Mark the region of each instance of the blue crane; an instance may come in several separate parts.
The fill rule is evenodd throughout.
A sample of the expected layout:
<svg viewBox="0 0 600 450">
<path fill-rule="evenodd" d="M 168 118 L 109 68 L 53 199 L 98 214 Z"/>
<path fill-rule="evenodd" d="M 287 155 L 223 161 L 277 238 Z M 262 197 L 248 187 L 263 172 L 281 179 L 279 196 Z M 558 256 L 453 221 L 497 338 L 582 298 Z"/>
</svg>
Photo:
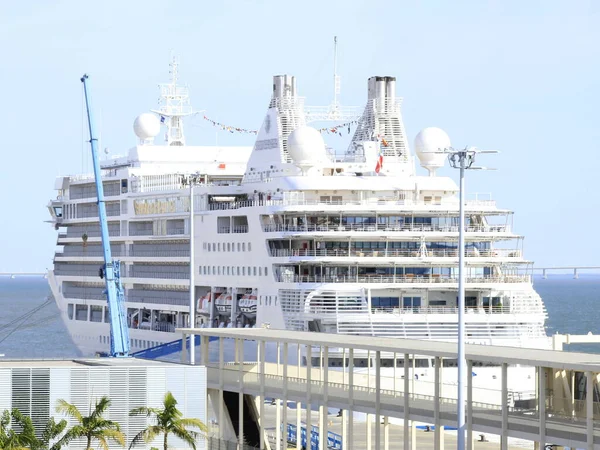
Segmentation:
<svg viewBox="0 0 600 450">
<path fill-rule="evenodd" d="M 104 265 L 100 270 L 100 277 L 105 279 L 110 325 L 110 357 L 129 357 L 129 331 L 124 310 L 124 292 L 120 277 L 120 261 L 112 259 L 102 178 L 98 154 L 98 140 L 92 115 L 89 91 L 89 84 L 88 75 L 84 74 L 80 81 L 83 83 L 89 128 L 90 140 L 97 195 L 98 210 L 104 261 Z"/>
</svg>

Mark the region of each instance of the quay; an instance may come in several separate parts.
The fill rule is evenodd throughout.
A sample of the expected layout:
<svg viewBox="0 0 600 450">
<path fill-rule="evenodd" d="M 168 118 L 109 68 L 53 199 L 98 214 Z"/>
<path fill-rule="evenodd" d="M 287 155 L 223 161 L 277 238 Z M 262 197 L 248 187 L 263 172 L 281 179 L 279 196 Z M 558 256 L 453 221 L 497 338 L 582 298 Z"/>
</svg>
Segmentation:
<svg viewBox="0 0 600 450">
<path fill-rule="evenodd" d="M 200 364 L 207 366 L 208 395 L 218 418 L 220 439 L 236 438 L 240 444 L 248 443 L 250 434 L 255 433 L 258 448 L 269 448 L 267 430 L 274 427 L 265 420 L 265 399 L 276 399 L 275 449 L 285 448 L 286 432 L 290 424 L 308 429 L 316 425 L 320 436 L 329 436 L 328 409 L 341 409 L 341 449 L 346 450 L 361 448 L 348 436 L 354 436 L 354 415 L 359 412 L 367 416 L 365 432 L 366 448 L 387 449 L 394 448 L 417 449 L 415 422 L 433 424 L 434 450 L 444 449 L 444 428 L 457 425 L 455 387 L 442 383 L 442 372 L 446 369 L 444 361 L 451 362 L 457 358 L 457 346 L 453 343 L 303 332 L 269 329 L 232 329 L 178 329 L 185 337 L 200 335 Z M 468 449 L 472 450 L 479 433 L 500 435 L 500 449 L 508 449 L 508 437 L 532 441 L 536 450 L 551 445 L 589 449 L 600 448 L 600 405 L 597 393 L 600 369 L 600 355 L 506 347 L 467 345 L 466 354 L 468 369 L 466 420 Z M 475 369 L 491 365 L 497 366 L 501 375 L 497 404 L 480 402 L 482 392 L 474 387 Z M 509 367 L 531 367 L 534 374 L 535 389 L 531 398 L 516 400 L 509 395 Z M 416 388 L 414 362 L 424 357 L 434 360 L 434 380 L 430 395 Z M 402 442 L 392 442 L 389 437 L 390 422 L 396 420 L 402 423 Z M 368 354 L 368 373 L 355 373 L 354 361 L 357 354 Z M 296 401 L 296 418 L 288 417 L 288 409 L 280 406 Z M 277 361 L 266 362 L 267 348 L 276 349 Z M 243 355 L 248 346 L 255 346 L 256 356 L 249 360 Z M 233 347 L 233 358 L 225 358 L 226 346 Z M 327 439 L 319 439 L 318 449 L 327 449 Z M 382 371 L 393 372 L 391 377 L 382 376 Z M 184 350 L 182 360 L 188 358 Z"/>
</svg>

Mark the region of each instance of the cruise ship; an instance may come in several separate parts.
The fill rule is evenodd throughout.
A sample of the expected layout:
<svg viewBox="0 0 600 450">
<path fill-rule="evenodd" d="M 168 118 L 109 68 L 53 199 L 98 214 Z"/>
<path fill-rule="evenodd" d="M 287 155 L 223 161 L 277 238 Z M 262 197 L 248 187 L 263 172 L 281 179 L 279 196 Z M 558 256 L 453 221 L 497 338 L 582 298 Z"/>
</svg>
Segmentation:
<svg viewBox="0 0 600 450">
<path fill-rule="evenodd" d="M 134 124 L 137 143 L 125 156 L 108 158 L 101 162 L 112 253 L 121 263 L 132 352 L 176 340 L 175 327 L 189 327 L 192 320 L 197 327 L 267 327 L 292 330 L 447 341 L 457 341 L 459 190 L 453 179 L 436 174 L 447 158 L 436 150 L 450 147 L 449 137 L 439 128 L 427 128 L 418 133 L 411 152 L 393 77 L 375 76 L 367 79 L 366 102 L 347 148 L 332 149 L 325 145 L 321 130 L 311 127 L 294 76 L 274 76 L 269 103 L 252 147 L 198 146 L 186 144 L 183 118 L 192 113 L 188 88 L 178 85 L 175 66 L 171 82 L 161 85 L 161 103 L 155 111 L 139 115 Z M 532 285 L 531 264 L 523 255 L 523 237 L 513 231 L 513 211 L 499 207 L 489 196 L 474 195 L 465 202 L 466 277 L 465 314 L 467 343 L 548 349 L 551 343 L 545 331 L 546 309 Z M 58 236 L 53 269 L 47 274 L 51 290 L 72 338 L 84 355 L 109 350 L 109 327 L 103 280 L 98 275 L 103 262 L 93 175 L 58 176 L 55 186 L 58 194 L 47 205 Z M 190 317 L 191 294 L 195 305 L 195 317 Z M 165 142 L 155 143 L 157 136 L 165 134 Z"/>
</svg>

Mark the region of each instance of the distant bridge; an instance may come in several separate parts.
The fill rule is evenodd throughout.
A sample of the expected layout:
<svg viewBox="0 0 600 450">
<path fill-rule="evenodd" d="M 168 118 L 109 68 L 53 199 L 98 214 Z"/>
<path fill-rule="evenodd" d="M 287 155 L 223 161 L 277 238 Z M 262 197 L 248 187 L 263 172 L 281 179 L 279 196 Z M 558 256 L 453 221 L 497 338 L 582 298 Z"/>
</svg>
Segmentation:
<svg viewBox="0 0 600 450">
<path fill-rule="evenodd" d="M 0 272 L 0 276 L 7 276 L 11 277 L 24 276 L 40 276 L 44 277 L 48 274 L 45 272 Z"/>
<path fill-rule="evenodd" d="M 560 270 L 565 271 L 563 270 L 573 271 L 573 279 L 579 279 L 579 270 L 600 270 L 600 266 L 556 266 L 554 267 L 533 267 L 533 271 L 541 271 L 543 278 L 547 278 L 547 271 L 555 271 Z"/>
</svg>

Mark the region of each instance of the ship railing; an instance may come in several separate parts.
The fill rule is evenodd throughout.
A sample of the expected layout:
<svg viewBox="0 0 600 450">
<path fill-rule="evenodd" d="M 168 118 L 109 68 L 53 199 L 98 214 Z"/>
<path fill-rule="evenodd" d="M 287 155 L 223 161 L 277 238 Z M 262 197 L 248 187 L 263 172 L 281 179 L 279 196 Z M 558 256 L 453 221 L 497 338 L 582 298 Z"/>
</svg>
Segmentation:
<svg viewBox="0 0 600 450">
<path fill-rule="evenodd" d="M 340 248 L 338 249 L 270 249 L 270 256 L 275 257 L 437 257 L 458 258 L 458 250 L 454 249 L 429 249 L 423 252 L 418 249 L 348 249 Z M 522 250 L 505 249 L 479 250 L 472 248 L 465 250 L 465 256 L 471 258 L 522 258 Z"/>
<path fill-rule="evenodd" d="M 98 265 L 86 270 L 78 269 L 56 268 L 54 270 L 54 274 L 58 276 L 80 276 L 89 277 L 87 276 L 99 277 L 99 271 L 100 266 Z"/>
<path fill-rule="evenodd" d="M 295 275 L 281 274 L 277 276 L 277 281 L 281 282 L 300 283 L 392 283 L 396 284 L 401 283 L 416 284 L 439 283 L 458 283 L 458 277 L 449 277 L 437 275 L 413 276 L 373 275 L 350 275 L 330 276 L 308 275 Z M 465 277 L 465 283 L 530 283 L 532 278 L 528 275 L 504 275 L 502 276 L 491 276 Z"/>
<path fill-rule="evenodd" d="M 101 237 L 100 231 L 96 224 L 93 224 L 93 228 L 72 227 L 67 227 L 67 232 L 65 238 L 76 238 L 81 239 L 84 234 L 89 238 Z M 116 227 L 109 226 L 109 237 L 115 237 L 120 236 L 120 228 Z"/>
<path fill-rule="evenodd" d="M 131 228 L 129 231 L 129 236 L 159 236 L 159 235 L 154 233 L 153 229 L 149 228 L 150 229 L 139 229 Z M 166 232 L 166 234 L 160 235 L 161 236 L 186 235 L 187 235 L 184 228 L 169 228 Z"/>
<path fill-rule="evenodd" d="M 92 172 L 87 174 L 81 174 L 73 175 L 69 176 L 69 181 L 72 182 L 86 181 L 91 180 L 91 181 L 95 180 L 95 176 Z"/>
<path fill-rule="evenodd" d="M 72 250 L 67 247 L 60 253 L 55 253 L 55 257 L 102 257 L 105 255 L 99 245 L 85 247 L 83 250 Z M 111 250 L 112 257 L 120 257 L 124 256 L 120 248 L 115 248 Z"/>
<path fill-rule="evenodd" d="M 128 277 L 133 278 L 143 278 L 166 279 L 189 279 L 189 272 L 164 272 L 144 271 L 132 270 L 128 275 Z"/>
<path fill-rule="evenodd" d="M 455 199 L 450 200 L 428 201 L 418 201 L 407 199 L 403 199 L 380 197 L 373 197 L 372 199 L 362 200 L 331 200 L 327 201 L 317 200 L 306 200 L 293 198 L 285 199 L 276 199 L 248 200 L 233 202 L 214 202 L 208 204 L 208 210 L 227 210 L 258 206 L 447 206 L 458 207 L 459 201 Z M 495 200 L 469 200 L 465 202 L 466 207 L 472 209 L 480 207 L 496 207 Z"/>
<path fill-rule="evenodd" d="M 297 225 L 277 224 L 263 224 L 261 229 L 265 232 L 346 232 L 350 231 L 367 232 L 383 231 L 388 232 L 440 232 L 449 233 L 453 232 L 458 233 L 460 227 L 449 225 L 406 224 L 324 224 L 320 225 L 316 224 Z M 470 233 L 481 232 L 499 233 L 506 232 L 510 232 L 510 225 L 489 225 L 487 226 L 466 226 L 465 231 Z"/>
<path fill-rule="evenodd" d="M 132 249 L 127 256 L 134 257 L 190 257 L 190 249 L 180 249 L 158 250 L 148 250 Z"/>
<path fill-rule="evenodd" d="M 397 307 L 372 307 L 371 310 L 374 314 L 391 314 L 395 315 L 418 314 L 458 314 L 459 309 L 456 307 L 445 306 L 411 307 Z M 465 312 L 470 315 L 511 314 L 509 313 L 528 314 L 542 314 L 541 308 L 514 308 L 510 306 L 492 306 L 490 307 L 465 307 Z"/>
</svg>

